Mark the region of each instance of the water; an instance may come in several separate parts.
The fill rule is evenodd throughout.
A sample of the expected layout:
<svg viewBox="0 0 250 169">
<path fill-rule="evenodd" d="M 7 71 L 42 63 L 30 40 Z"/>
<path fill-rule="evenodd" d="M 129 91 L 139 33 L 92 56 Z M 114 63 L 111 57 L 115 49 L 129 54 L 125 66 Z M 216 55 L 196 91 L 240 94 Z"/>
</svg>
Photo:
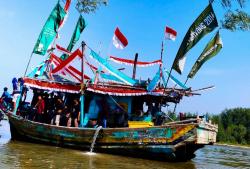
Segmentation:
<svg viewBox="0 0 250 169">
<path fill-rule="evenodd" d="M 94 146 L 98 135 L 100 130 L 102 129 L 102 126 L 100 126 L 97 128 L 96 129 L 93 139 L 90 149 L 90 153 L 93 153 Z"/>
<path fill-rule="evenodd" d="M 165 169 L 163 168 L 172 169 L 220 169 L 243 168 L 250 168 L 250 149 L 246 149 L 233 147 L 219 146 L 206 146 L 205 148 L 201 149 L 196 152 L 197 157 L 188 162 L 172 163 L 155 161 L 133 158 L 112 155 L 97 153 L 92 153 L 56 147 L 15 141 L 10 141 L 10 135 L 7 121 L 1 121 L 0 134 L 2 137 L 0 139 L 0 168 L 3 169 L 28 169 L 33 168 L 46 169 L 50 168 L 55 169 L 59 168 L 62 169 L 108 169 L 112 168 L 117 169 Z"/>
</svg>

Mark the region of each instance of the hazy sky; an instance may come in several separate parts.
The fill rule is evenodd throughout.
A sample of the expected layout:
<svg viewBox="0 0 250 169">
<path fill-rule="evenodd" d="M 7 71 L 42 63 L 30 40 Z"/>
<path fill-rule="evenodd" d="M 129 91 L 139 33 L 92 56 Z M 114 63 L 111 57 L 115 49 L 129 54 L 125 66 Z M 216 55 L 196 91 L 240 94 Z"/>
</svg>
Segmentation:
<svg viewBox="0 0 250 169">
<path fill-rule="evenodd" d="M 81 37 L 87 44 L 97 51 L 99 51 L 103 57 L 109 54 L 120 57 L 133 59 L 135 53 L 139 52 L 139 60 L 148 61 L 160 59 L 160 54 L 161 42 L 163 38 L 165 25 L 167 25 L 175 29 L 178 33 L 176 42 L 166 41 L 163 59 L 165 68 L 170 68 L 180 45 L 185 34 L 191 24 L 207 5 L 208 0 L 177 0 L 173 1 L 167 0 L 109 0 L 108 7 L 101 7 L 95 14 L 83 15 L 88 24 Z M 226 108 L 241 107 L 250 107 L 250 32 L 239 32 L 233 33 L 226 30 L 221 30 L 221 36 L 224 44 L 223 48 L 219 54 L 211 60 L 205 64 L 193 79 L 186 84 L 194 89 L 198 89 L 206 86 L 215 85 L 215 89 L 202 93 L 202 95 L 183 99 L 177 108 L 177 112 L 181 111 L 218 113 Z M 28 0 L 24 1 L 16 0 L 8 1 L 0 0 L 0 55 L 1 59 L 0 66 L 0 85 L 1 91 L 4 86 L 9 86 L 11 91 L 11 78 L 16 77 L 23 76 L 29 57 L 40 32 L 51 11 L 57 2 L 57 0 Z M 215 35 L 214 31 L 201 40 L 187 55 L 187 61 L 183 75 L 181 76 L 174 72 L 175 76 L 182 81 L 185 81 L 186 77 L 195 61 L 199 56 L 208 41 Z M 57 43 L 66 47 L 69 42 L 71 36 L 78 18 L 80 14 L 74 9 L 75 3 L 70 7 L 70 13 L 65 25 L 60 32 L 60 38 Z M 118 50 L 110 46 L 114 30 L 117 25 L 128 39 L 129 45 L 123 50 Z M 145 78 L 153 76 L 156 72 L 158 67 L 149 68 L 138 68 L 137 77 Z M 215 0 L 213 5 L 218 21 L 222 18 L 224 11 L 219 2 Z M 46 58 L 39 55 L 33 55 L 29 71 L 40 62 Z M 250 3 L 246 9 L 250 14 Z M 132 71 L 124 71 L 130 75 Z"/>
</svg>

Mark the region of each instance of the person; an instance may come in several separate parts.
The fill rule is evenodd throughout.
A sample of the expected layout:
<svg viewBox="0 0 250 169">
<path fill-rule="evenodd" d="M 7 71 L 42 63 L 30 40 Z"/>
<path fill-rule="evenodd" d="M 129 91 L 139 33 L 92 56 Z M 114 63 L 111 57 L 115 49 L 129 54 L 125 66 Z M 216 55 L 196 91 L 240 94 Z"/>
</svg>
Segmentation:
<svg viewBox="0 0 250 169">
<path fill-rule="evenodd" d="M 60 124 L 60 121 L 61 115 L 64 109 L 63 101 L 59 98 L 57 98 L 55 106 L 56 108 L 55 107 L 55 112 L 54 116 L 51 121 L 51 124 L 53 124 L 57 126 L 61 125 Z"/>
<path fill-rule="evenodd" d="M 61 114 L 60 119 L 59 125 L 62 126 L 72 127 L 71 126 L 71 122 L 70 124 L 71 121 L 70 116 L 70 112 L 67 106 L 65 106 Z"/>
<path fill-rule="evenodd" d="M 179 114 L 179 120 L 181 121 L 186 119 L 186 117 L 185 113 L 181 112 Z"/>
<path fill-rule="evenodd" d="M 56 101 L 54 97 L 55 97 L 53 92 L 51 93 L 50 93 L 48 98 L 46 99 L 48 99 L 46 103 L 46 106 L 48 118 L 48 122 L 46 123 L 50 124 L 52 119 L 53 119 L 55 112 L 55 101 Z"/>
<path fill-rule="evenodd" d="M 7 87 L 4 87 L 4 91 L 1 97 L 6 103 L 11 103 L 12 99 L 11 95 L 9 94 L 8 89 Z"/>
<path fill-rule="evenodd" d="M 74 127 L 78 127 L 78 122 L 80 118 L 80 105 L 78 99 L 74 99 L 73 104 L 71 111 L 71 119 Z"/>
<path fill-rule="evenodd" d="M 22 95 L 23 100 L 22 101 L 22 102 L 26 102 L 27 94 L 27 92 L 30 90 L 25 86 L 23 86 L 21 95 Z"/>
<path fill-rule="evenodd" d="M 16 103 L 17 105 L 17 101 L 20 95 L 21 91 L 20 87 L 21 85 L 21 81 L 20 77 L 18 80 L 15 78 L 13 78 L 12 82 L 13 88 L 13 95 L 12 93 L 13 97 L 12 99 L 13 105 L 13 110 L 14 112 L 17 108 L 16 105 L 17 107 Z"/>
<path fill-rule="evenodd" d="M 43 116 L 45 108 L 45 103 L 42 97 L 40 96 L 38 96 L 38 100 L 35 106 L 35 107 L 37 111 L 36 112 L 35 121 L 42 123 L 43 121 Z"/>
<path fill-rule="evenodd" d="M 46 91 L 43 96 L 43 99 L 45 103 L 44 112 L 43 118 L 44 122 L 45 123 L 49 124 L 50 122 L 49 112 L 48 108 L 50 103 L 49 102 L 49 95 Z"/>
<path fill-rule="evenodd" d="M 128 127 L 128 115 L 127 113 L 122 106 L 121 107 L 117 107 L 115 113 L 115 120 L 116 124 L 115 127 Z"/>
</svg>

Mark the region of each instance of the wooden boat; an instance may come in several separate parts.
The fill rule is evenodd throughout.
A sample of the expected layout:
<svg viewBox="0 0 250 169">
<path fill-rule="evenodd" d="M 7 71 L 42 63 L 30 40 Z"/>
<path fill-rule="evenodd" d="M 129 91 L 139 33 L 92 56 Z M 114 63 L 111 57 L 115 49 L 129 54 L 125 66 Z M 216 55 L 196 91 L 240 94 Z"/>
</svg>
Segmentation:
<svg viewBox="0 0 250 169">
<path fill-rule="evenodd" d="M 121 128 L 110 128 L 66 127 L 47 124 L 35 122 L 21 116 L 5 111 L 9 119 L 11 135 L 12 139 L 46 144 L 85 150 L 90 150 L 92 144 L 96 152 L 102 152 L 160 160 L 166 160 L 179 161 L 188 160 L 196 156 L 194 154 L 197 149 L 201 148 L 205 145 L 216 143 L 216 136 L 218 128 L 217 125 L 212 125 L 204 119 L 198 118 L 167 123 L 156 126 L 150 121 L 128 121 L 129 126 Z M 171 102 L 178 103 L 183 96 L 191 96 L 197 94 L 189 90 L 177 89 L 170 89 L 156 88 L 153 92 L 145 94 L 146 90 L 142 87 L 134 87 L 123 85 L 92 85 L 90 83 L 85 92 L 85 101 L 94 96 L 103 97 L 103 100 L 115 99 L 118 105 L 122 104 L 126 105 L 129 116 L 135 111 L 134 106 L 147 101 L 156 102 L 161 101 L 163 105 Z M 30 86 L 34 86 L 42 88 L 42 86 L 53 87 L 53 90 L 74 90 L 79 91 L 79 86 L 75 85 L 68 88 L 68 84 L 52 82 L 36 79 L 24 78 L 25 85 Z M 116 96 L 108 95 L 104 93 L 107 92 Z M 169 93 L 175 92 L 174 96 Z M 164 90 L 165 94 L 160 94 Z"/>
<path fill-rule="evenodd" d="M 195 157 L 194 152 L 205 145 L 215 143 L 216 141 L 217 126 L 211 124 L 206 122 L 201 119 L 190 119 L 192 120 L 187 120 L 169 123 L 159 126 L 136 128 L 102 128 L 99 132 L 95 145 L 95 151 L 100 152 L 112 153 L 121 155 L 125 155 L 161 160 L 170 160 L 179 161 L 188 160 Z M 56 126 L 34 122 L 12 114 L 8 113 L 12 139 L 25 141 L 42 143 L 65 147 L 80 149 L 89 150 L 93 140 L 97 128 L 80 128 Z"/>
<path fill-rule="evenodd" d="M 199 94 L 187 87 L 171 75 L 171 71 L 163 70 L 162 63 L 163 44 L 162 47 L 160 60 L 148 62 L 141 61 L 137 61 L 138 54 L 137 53 L 134 60 L 112 57 L 105 59 L 83 42 L 81 47 L 73 52 L 65 49 L 59 46 L 54 42 L 52 47 L 49 51 L 46 36 L 43 37 L 46 39 L 39 39 L 32 53 L 44 55 L 48 51 L 48 59 L 44 61 L 38 66 L 28 75 L 24 77 L 22 87 L 45 91 L 71 94 L 75 94 L 81 101 L 81 110 L 80 121 L 81 127 L 65 127 L 35 122 L 16 114 L 18 111 L 21 115 L 23 110 L 18 110 L 16 106 L 13 113 L 7 112 L 10 125 L 12 139 L 50 144 L 58 146 L 89 150 L 94 148 L 96 152 L 104 152 L 122 155 L 145 157 L 152 159 L 163 160 L 188 160 L 193 158 L 196 150 L 206 145 L 215 143 L 218 127 L 209 123 L 204 119 L 198 118 L 187 120 L 159 124 L 152 120 L 148 121 L 141 120 L 133 121 L 132 115 L 138 110 L 142 111 L 145 102 L 150 108 L 145 114 L 155 116 L 158 112 L 162 113 L 161 106 L 165 106 L 169 103 L 177 104 L 185 96 L 194 96 Z M 98 106 L 97 100 L 105 101 L 109 109 L 109 116 L 114 116 L 110 113 L 117 108 L 123 109 L 131 121 L 128 122 L 129 125 L 121 128 L 117 127 L 106 126 L 95 128 L 89 128 L 84 125 L 84 118 L 90 115 L 103 112 L 96 112 L 90 109 L 92 105 Z M 136 66 L 146 67 L 156 65 L 160 68 L 152 79 L 146 78 L 143 80 L 136 79 Z M 39 38 L 48 31 L 56 29 L 54 33 L 49 37 L 50 43 L 55 39 L 59 28 L 63 22 L 62 15 L 54 21 L 57 27 L 51 24 L 46 25 L 40 35 Z M 112 60 L 117 63 L 134 66 L 132 78 L 110 64 Z M 88 62 L 86 58 L 85 47 L 90 51 L 90 58 L 97 62 L 102 69 L 101 70 Z M 53 51 L 56 49 L 63 51 L 69 57 L 57 57 Z M 74 67 L 73 62 L 77 57 L 81 59 L 81 70 Z M 169 78 L 171 79 L 180 87 L 167 87 Z M 88 66 L 94 75 L 93 77 L 86 75 L 84 70 Z M 58 3 L 54 10 L 63 10 Z M 55 19 L 55 13 L 48 21 Z M 66 94 L 63 97 L 69 100 Z M 47 28 L 52 25 L 54 28 Z M 0 104 L 0 109 L 4 109 Z"/>
<path fill-rule="evenodd" d="M 129 126 L 121 128 L 117 127 L 99 128 L 89 128 L 83 125 L 79 128 L 73 127 L 65 127 L 35 122 L 18 115 L 14 113 L 7 113 L 9 120 L 12 140 L 19 140 L 49 144 L 58 146 L 89 150 L 94 144 L 94 150 L 98 152 L 114 153 L 115 154 L 141 157 L 159 160 L 168 160 L 179 161 L 188 160 L 194 157 L 195 151 L 205 145 L 216 143 L 217 126 L 209 123 L 202 119 L 196 119 L 180 121 L 163 124 L 159 124 L 153 125 L 153 121 L 146 121 L 141 120 L 128 122 Z M 135 81 L 134 85 L 125 84 L 110 82 L 105 82 L 91 83 L 82 78 L 85 85 L 83 89 L 83 83 L 76 83 L 63 78 L 63 76 L 55 75 L 50 79 L 48 75 L 50 73 L 45 71 L 43 75 L 38 77 L 23 77 L 23 86 L 32 89 L 55 92 L 75 94 L 78 98 L 81 97 L 82 104 L 81 117 L 80 123 L 83 124 L 83 118 L 87 115 L 91 115 L 90 107 L 88 112 L 84 112 L 87 106 L 91 107 L 90 101 L 99 99 L 108 103 L 109 110 L 116 109 L 116 107 L 122 107 L 130 119 L 137 109 L 143 109 L 143 103 L 147 103 L 151 108 L 154 103 L 160 113 L 161 107 L 170 103 L 179 103 L 182 98 L 196 95 L 200 95 L 189 88 L 167 88 L 156 84 L 159 80 L 153 81 L 153 89 L 149 91 L 148 87 L 151 83 Z M 125 75 L 121 75 L 124 79 L 134 81 Z M 22 114 L 22 110 L 17 109 L 18 114 Z M 148 114 L 156 114 L 151 109 Z M 160 71 L 158 71 L 155 77 L 159 77 Z M 100 106 L 97 102 L 94 106 Z M 62 60 L 62 64 L 67 65 Z M 118 77 L 120 72 L 116 72 Z"/>
</svg>

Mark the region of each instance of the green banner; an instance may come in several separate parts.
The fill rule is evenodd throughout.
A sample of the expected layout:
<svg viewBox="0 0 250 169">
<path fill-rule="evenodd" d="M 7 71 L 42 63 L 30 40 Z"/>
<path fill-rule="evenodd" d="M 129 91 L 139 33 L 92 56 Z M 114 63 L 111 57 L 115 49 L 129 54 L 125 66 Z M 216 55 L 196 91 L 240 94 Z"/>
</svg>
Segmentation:
<svg viewBox="0 0 250 169">
<path fill-rule="evenodd" d="M 218 23 L 214 12 L 211 4 L 209 4 L 205 9 L 194 22 L 189 29 L 186 34 L 182 42 L 175 59 L 172 68 L 175 70 L 180 74 L 181 74 L 184 68 L 186 57 L 187 56 L 185 56 L 188 51 L 199 42 L 199 40 L 207 34 L 214 30 L 218 25 Z"/>
<path fill-rule="evenodd" d="M 33 52 L 34 53 L 41 55 L 45 55 L 49 47 L 53 41 L 57 34 L 57 33 L 61 20 L 62 22 L 66 14 L 64 10 L 60 5 L 58 2 L 57 4 L 51 13 L 45 24 L 43 28 L 35 45 Z"/>
<path fill-rule="evenodd" d="M 67 48 L 68 51 L 71 52 L 73 48 L 76 43 L 80 38 L 80 36 L 83 30 L 85 29 L 86 25 L 84 18 L 80 15 L 80 17 L 79 18 L 73 34 L 71 38 L 70 42 Z M 68 58 L 68 55 L 64 54 L 61 56 L 61 60 L 62 59 L 64 60 Z"/>
<path fill-rule="evenodd" d="M 193 78 L 194 76 L 204 63 L 213 57 L 218 54 L 222 47 L 223 46 L 222 41 L 220 37 L 219 31 L 218 31 L 214 38 L 209 42 L 205 48 L 200 56 L 195 63 L 190 72 L 188 75 L 188 78 Z"/>
</svg>

